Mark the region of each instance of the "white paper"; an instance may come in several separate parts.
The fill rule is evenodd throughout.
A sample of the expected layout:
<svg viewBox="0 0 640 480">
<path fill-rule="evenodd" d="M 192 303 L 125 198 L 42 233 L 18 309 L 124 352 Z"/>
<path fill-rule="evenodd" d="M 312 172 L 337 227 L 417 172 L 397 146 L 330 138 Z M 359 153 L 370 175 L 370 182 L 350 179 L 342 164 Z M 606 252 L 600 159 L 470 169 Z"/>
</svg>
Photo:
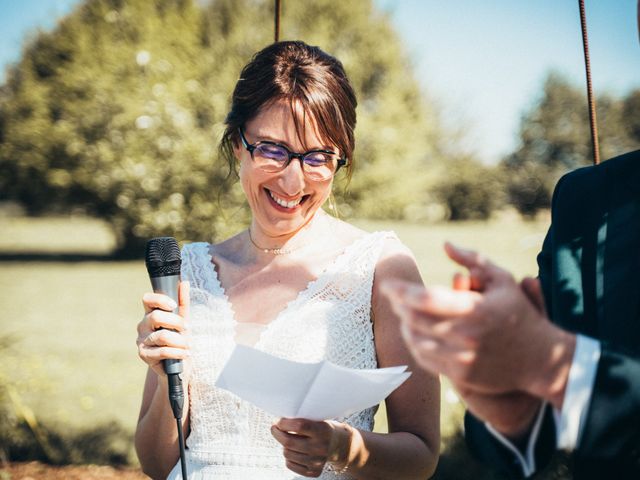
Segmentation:
<svg viewBox="0 0 640 480">
<path fill-rule="evenodd" d="M 406 366 L 402 366 L 379 369 L 353 369 L 339 366 L 325 360 L 318 363 L 302 363 L 278 358 L 250 347 L 237 345 L 218 378 L 215 386 L 225 389 L 277 417 L 298 418 L 305 418 L 313 420 L 322 420 L 342 418 L 359 411 L 378 404 L 410 376 L 410 372 L 406 372 Z"/>
</svg>

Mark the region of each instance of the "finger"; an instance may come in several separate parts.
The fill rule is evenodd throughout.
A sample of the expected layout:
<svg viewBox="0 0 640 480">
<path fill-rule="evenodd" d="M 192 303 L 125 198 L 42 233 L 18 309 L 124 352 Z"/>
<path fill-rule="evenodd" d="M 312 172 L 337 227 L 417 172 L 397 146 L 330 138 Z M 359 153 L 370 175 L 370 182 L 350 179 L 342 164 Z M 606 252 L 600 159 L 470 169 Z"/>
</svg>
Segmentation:
<svg viewBox="0 0 640 480">
<path fill-rule="evenodd" d="M 175 331 L 165 329 L 161 329 L 152 332 L 148 335 L 140 339 L 140 343 L 144 343 L 146 346 L 173 347 L 187 349 L 189 348 L 188 340 L 185 336 Z"/>
<path fill-rule="evenodd" d="M 307 442 L 309 437 L 304 436 L 282 430 L 274 424 L 271 428 L 271 434 L 285 449 L 303 454 L 308 454 L 308 447 Z"/>
<path fill-rule="evenodd" d="M 140 358 L 148 364 L 155 364 L 166 359 L 186 359 L 190 356 L 188 350 L 182 348 L 168 347 L 151 347 L 141 343 L 138 350 Z"/>
<path fill-rule="evenodd" d="M 402 301 L 405 296 L 410 295 L 418 299 L 423 298 L 424 286 L 421 284 L 409 282 L 397 279 L 390 279 L 382 281 L 380 290 L 384 295 L 388 297 L 391 302 L 398 301 Z"/>
<path fill-rule="evenodd" d="M 476 267 L 484 268 L 489 263 L 487 259 L 476 251 L 469 249 L 465 249 L 457 246 L 452 243 L 447 241 L 444 245 L 444 249 L 449 258 L 460 265 L 470 269 Z"/>
<path fill-rule="evenodd" d="M 452 288 L 459 291 L 470 290 L 471 288 L 471 281 L 470 277 L 460 272 L 456 272 L 453 276 L 452 283 Z"/>
<path fill-rule="evenodd" d="M 178 306 L 176 302 L 168 296 L 163 294 L 157 293 L 153 293 L 149 292 L 144 294 L 142 299 L 144 308 L 146 314 L 156 309 L 167 311 L 174 311 Z"/>
<path fill-rule="evenodd" d="M 413 340 L 408 342 L 407 343 L 407 347 L 413 358 L 419 367 L 433 374 L 437 375 L 441 373 L 447 373 L 444 364 L 441 357 L 434 354 L 433 348 L 435 348 L 435 342 L 431 343 L 430 341 L 422 342 Z"/>
<path fill-rule="evenodd" d="M 293 462 L 299 465 L 303 465 L 310 470 L 321 471 L 326 463 L 326 457 L 324 458 L 317 456 L 309 456 L 309 455 L 285 449 L 283 453 L 285 458 L 289 461 Z"/>
<path fill-rule="evenodd" d="M 418 319 L 421 313 L 436 317 L 444 316 L 445 317 L 463 315 L 470 313 L 479 299 L 479 293 L 468 291 L 458 291 L 439 286 L 429 287 L 424 287 L 418 284 L 397 280 L 390 280 L 383 284 L 383 291 L 390 299 L 392 304 L 399 303 L 415 311 Z"/>
<path fill-rule="evenodd" d="M 303 418 L 280 418 L 274 425 L 279 429 L 285 432 L 291 433 L 303 436 L 314 436 L 319 429 L 324 428 L 330 428 L 323 422 L 310 420 Z"/>
<path fill-rule="evenodd" d="M 292 471 L 303 476 L 310 477 L 318 477 L 321 472 L 317 472 L 303 464 L 299 464 L 295 462 L 291 461 L 287 459 L 286 464 L 287 468 Z"/>
<path fill-rule="evenodd" d="M 173 313 L 161 310 L 153 310 L 145 315 L 144 319 L 138 326 L 138 330 L 139 334 L 150 331 L 161 329 L 167 329 L 181 332 L 185 330 L 185 323 L 182 317 Z"/>
<path fill-rule="evenodd" d="M 541 284 L 538 278 L 526 277 L 521 280 L 521 287 L 523 291 L 531 303 L 533 303 L 540 312 L 546 315 L 546 310 L 544 297 L 542 289 Z"/>
<path fill-rule="evenodd" d="M 402 329 L 402 335 L 409 349 L 415 354 L 425 357 L 432 357 L 434 360 L 439 358 L 446 360 L 452 357 L 462 351 L 464 351 L 469 347 L 463 342 L 456 342 L 446 337 L 442 337 L 431 335 L 425 335 L 414 330 L 406 329 Z"/>
<path fill-rule="evenodd" d="M 445 242 L 444 249 L 448 256 L 455 262 L 465 267 L 469 270 L 472 284 L 471 288 L 478 291 L 482 291 L 487 284 L 492 280 L 496 278 L 500 278 L 507 272 L 493 263 L 488 258 L 473 250 L 461 248 L 454 245 L 450 242 Z"/>
<path fill-rule="evenodd" d="M 184 319 L 188 321 L 189 317 L 190 309 L 190 283 L 187 281 L 182 281 L 179 285 L 178 295 L 179 299 L 179 315 Z"/>
</svg>

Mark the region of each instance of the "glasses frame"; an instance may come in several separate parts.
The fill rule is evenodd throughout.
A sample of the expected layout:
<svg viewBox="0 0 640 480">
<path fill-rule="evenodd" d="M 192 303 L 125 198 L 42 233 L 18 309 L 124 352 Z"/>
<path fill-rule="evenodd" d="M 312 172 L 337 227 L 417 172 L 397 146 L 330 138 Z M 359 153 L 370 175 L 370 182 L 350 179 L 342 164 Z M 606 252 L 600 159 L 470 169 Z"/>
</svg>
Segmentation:
<svg viewBox="0 0 640 480">
<path fill-rule="evenodd" d="M 250 153 L 252 160 L 256 148 L 261 144 L 276 146 L 283 149 L 287 152 L 288 158 L 284 163 L 282 167 L 279 171 L 283 171 L 287 168 L 294 158 L 300 161 L 302 172 L 307 173 L 304 166 L 304 158 L 308 155 L 314 153 L 323 153 L 338 156 L 335 152 L 329 150 L 319 149 L 315 149 L 302 153 L 297 153 L 293 152 L 287 147 L 276 142 L 268 141 L 259 141 L 253 144 L 249 143 L 244 135 L 243 128 L 239 126 L 238 130 L 243 147 Z M 340 168 L 348 164 L 348 160 L 343 157 L 338 157 L 336 169 L 332 176 L 338 172 Z"/>
</svg>

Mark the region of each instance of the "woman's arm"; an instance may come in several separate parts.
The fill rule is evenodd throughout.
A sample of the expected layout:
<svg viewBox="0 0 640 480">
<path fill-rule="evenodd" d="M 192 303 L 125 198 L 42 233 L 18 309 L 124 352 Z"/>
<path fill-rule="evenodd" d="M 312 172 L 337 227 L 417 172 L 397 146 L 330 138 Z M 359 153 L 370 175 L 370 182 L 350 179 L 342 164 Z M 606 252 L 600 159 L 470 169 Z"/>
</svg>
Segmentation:
<svg viewBox="0 0 640 480">
<path fill-rule="evenodd" d="M 350 475 L 363 479 L 391 478 L 400 479 L 423 479 L 433 475 L 438 461 L 440 436 L 440 386 L 438 377 L 425 372 L 416 365 L 402 340 L 400 332 L 400 320 L 393 311 L 387 297 L 381 293 L 380 286 L 385 280 L 398 279 L 423 284 L 415 260 L 410 250 L 396 240 L 388 240 L 376 267 L 373 288 L 372 306 L 376 349 L 379 368 L 407 364 L 412 374 L 408 380 L 390 395 L 386 400 L 389 434 L 383 434 L 354 430 L 349 451 L 348 470 Z"/>
<path fill-rule="evenodd" d="M 162 360 L 168 358 L 180 358 L 184 360 L 184 371 L 181 375 L 185 395 L 182 419 L 183 432 L 188 436 L 189 420 L 188 379 L 190 366 L 187 358 L 188 352 L 184 319 L 188 314 L 189 299 L 188 284 L 184 281 L 180 286 L 179 315 L 171 313 L 175 305 L 168 303 L 170 299 L 164 295 L 148 294 L 144 296 L 145 316 L 138 326 L 138 348 L 141 359 L 149 365 L 145 382 L 139 418 L 135 434 L 135 447 L 143 471 L 152 478 L 166 478 L 179 458 L 179 452 L 176 420 L 169 404 L 167 375 L 163 371 Z"/>
</svg>

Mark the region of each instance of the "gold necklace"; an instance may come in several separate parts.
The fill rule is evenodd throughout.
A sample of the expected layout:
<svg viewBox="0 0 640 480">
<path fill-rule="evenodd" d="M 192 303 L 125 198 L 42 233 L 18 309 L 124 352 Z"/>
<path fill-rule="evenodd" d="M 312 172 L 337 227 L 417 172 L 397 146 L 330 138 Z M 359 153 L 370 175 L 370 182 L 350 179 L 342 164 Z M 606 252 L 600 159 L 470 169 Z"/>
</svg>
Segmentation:
<svg viewBox="0 0 640 480">
<path fill-rule="evenodd" d="M 271 254 L 276 255 L 286 255 L 291 253 L 305 246 L 304 244 L 298 246 L 294 248 L 289 249 L 285 249 L 280 247 L 276 248 L 265 248 L 260 246 L 254 241 L 252 237 L 250 228 L 248 228 L 248 233 L 249 239 L 253 246 L 262 252 Z"/>
</svg>

